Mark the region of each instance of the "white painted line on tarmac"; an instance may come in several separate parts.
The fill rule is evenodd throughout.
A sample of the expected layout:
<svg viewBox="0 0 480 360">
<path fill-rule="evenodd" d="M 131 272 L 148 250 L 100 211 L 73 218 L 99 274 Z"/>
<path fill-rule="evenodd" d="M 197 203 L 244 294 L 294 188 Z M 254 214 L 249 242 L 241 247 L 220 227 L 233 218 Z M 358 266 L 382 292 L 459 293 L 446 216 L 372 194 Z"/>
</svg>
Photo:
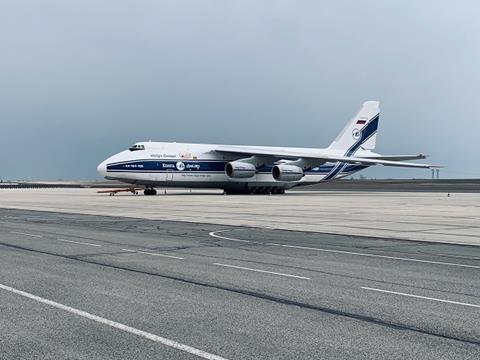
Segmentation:
<svg viewBox="0 0 480 360">
<path fill-rule="evenodd" d="M 238 269 L 251 271 L 276 275 L 294 278 L 302 279 L 307 280 L 311 280 L 311 278 L 300 276 L 282 273 L 274 272 L 258 269 L 249 268 L 245 267 L 238 266 L 225 264 L 219 263 L 214 263 L 214 265 Z"/>
<path fill-rule="evenodd" d="M 125 325 L 87 312 L 40 297 L 2 284 L 0 284 L 0 289 L 2 289 L 10 292 L 36 301 L 68 312 L 73 314 L 117 329 L 131 334 L 136 335 L 178 350 L 186 352 L 207 360 L 227 360 L 227 359 L 195 348 L 172 340 Z"/>
<path fill-rule="evenodd" d="M 373 254 L 353 252 L 348 251 L 336 250 L 302 246 L 292 245 L 288 245 L 273 243 L 268 243 L 254 242 L 245 240 L 235 239 L 221 236 L 214 234 L 217 232 L 211 232 L 210 235 L 214 237 L 221 238 L 227 240 L 241 242 L 245 242 L 261 244 L 272 246 L 278 246 L 288 248 L 326 252 L 343 254 L 359 256 L 379 258 L 389 259 L 403 261 L 416 262 L 434 264 L 450 266 L 463 267 L 467 268 L 480 269 L 480 266 L 464 264 L 445 262 L 434 261 L 399 257 L 379 255 Z M 227 231 L 226 229 L 221 231 Z"/>
<path fill-rule="evenodd" d="M 83 242 L 80 242 L 69 240 L 59 238 L 55 240 L 59 241 L 64 242 L 77 244 L 82 245 L 98 247 L 101 247 L 102 245 L 95 244 Z"/>
<path fill-rule="evenodd" d="M 217 238 L 232 241 L 236 242 L 251 243 L 251 241 L 246 240 L 236 239 L 228 237 L 221 236 L 216 234 L 225 231 L 229 231 L 227 230 L 221 230 L 219 231 L 210 232 L 209 235 L 215 238 Z"/>
<path fill-rule="evenodd" d="M 142 251 L 137 251 L 138 253 L 143 254 L 155 256 L 170 258 L 181 260 L 184 260 L 184 258 L 176 256 L 170 255 L 161 254 L 157 253 L 154 253 Z"/>
<path fill-rule="evenodd" d="M 156 253 L 147 252 L 143 251 L 127 249 L 121 249 L 121 250 L 133 253 L 136 253 L 149 255 L 163 257 L 176 259 L 180 260 L 184 260 L 184 258 L 176 256 L 162 254 Z"/>
<path fill-rule="evenodd" d="M 27 236 L 32 237 L 40 238 L 44 237 L 42 235 L 38 235 L 26 233 L 20 232 L 11 231 L 11 233 L 19 235 Z"/>
<path fill-rule="evenodd" d="M 423 296 L 392 291 L 367 287 L 361 287 L 362 289 L 367 290 L 385 293 L 403 296 L 416 298 L 434 301 L 439 302 L 454 304 L 472 307 L 479 308 L 480 308 L 480 305 L 478 305 L 466 303 L 454 301 Z"/>
<path fill-rule="evenodd" d="M 326 252 L 338 253 L 368 257 L 372 257 L 390 259 L 404 261 L 417 262 L 435 264 L 462 267 L 480 269 L 480 266 L 471 265 L 454 263 L 433 261 L 417 259 L 409 258 L 397 257 L 380 255 L 363 253 L 352 252 L 346 251 L 326 249 L 299 246 L 287 245 L 278 245 L 280 246 L 290 248 L 294 248 L 312 250 Z"/>
<path fill-rule="evenodd" d="M 99 247 L 103 246 L 102 245 L 94 244 L 90 243 L 80 242 L 70 240 L 62 239 L 58 238 L 57 241 L 59 241 L 77 244 L 84 245 Z M 12 231 L 11 233 L 19 235 L 27 236 L 31 237 L 42 238 L 44 237 L 42 235 L 38 235 L 20 232 L 14 232 Z"/>
</svg>

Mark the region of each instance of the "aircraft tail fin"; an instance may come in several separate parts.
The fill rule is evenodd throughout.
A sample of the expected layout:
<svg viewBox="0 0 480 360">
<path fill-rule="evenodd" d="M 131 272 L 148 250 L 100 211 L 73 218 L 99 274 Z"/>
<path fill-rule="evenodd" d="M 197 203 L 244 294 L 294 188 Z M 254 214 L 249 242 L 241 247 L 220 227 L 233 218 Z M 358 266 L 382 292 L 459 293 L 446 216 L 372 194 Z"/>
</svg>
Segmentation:
<svg viewBox="0 0 480 360">
<path fill-rule="evenodd" d="M 358 113 L 353 117 L 328 148 L 332 150 L 343 151 L 346 156 L 352 156 L 357 150 L 361 148 L 365 150 L 374 150 L 376 142 L 376 138 L 378 126 L 380 109 L 378 101 L 367 101 L 362 106 Z"/>
</svg>

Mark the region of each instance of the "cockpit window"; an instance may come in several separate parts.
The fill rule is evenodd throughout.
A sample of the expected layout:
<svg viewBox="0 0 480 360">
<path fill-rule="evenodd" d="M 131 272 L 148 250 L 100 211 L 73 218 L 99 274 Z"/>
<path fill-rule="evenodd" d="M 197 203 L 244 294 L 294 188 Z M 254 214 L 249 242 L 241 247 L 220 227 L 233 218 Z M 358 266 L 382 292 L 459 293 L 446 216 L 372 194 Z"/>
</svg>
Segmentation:
<svg viewBox="0 0 480 360">
<path fill-rule="evenodd" d="M 145 146 L 143 145 L 136 144 L 131 147 L 128 149 L 131 151 L 145 150 Z"/>
</svg>

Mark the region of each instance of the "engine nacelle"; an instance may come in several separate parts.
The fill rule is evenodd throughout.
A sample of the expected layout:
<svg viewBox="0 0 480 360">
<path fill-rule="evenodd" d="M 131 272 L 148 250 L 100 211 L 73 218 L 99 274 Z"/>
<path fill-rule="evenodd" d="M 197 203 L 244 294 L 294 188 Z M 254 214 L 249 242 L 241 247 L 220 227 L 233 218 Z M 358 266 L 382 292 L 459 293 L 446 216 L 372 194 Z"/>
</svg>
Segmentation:
<svg viewBox="0 0 480 360">
<path fill-rule="evenodd" d="M 225 165 L 225 172 L 228 177 L 233 178 L 248 178 L 253 177 L 256 173 L 256 166 L 250 163 L 239 161 L 232 161 L 234 162 L 230 162 Z"/>
<path fill-rule="evenodd" d="M 296 181 L 301 180 L 304 176 L 303 169 L 297 166 L 293 165 L 283 164 L 275 165 L 272 169 L 272 175 L 275 180 L 280 181 Z"/>
</svg>

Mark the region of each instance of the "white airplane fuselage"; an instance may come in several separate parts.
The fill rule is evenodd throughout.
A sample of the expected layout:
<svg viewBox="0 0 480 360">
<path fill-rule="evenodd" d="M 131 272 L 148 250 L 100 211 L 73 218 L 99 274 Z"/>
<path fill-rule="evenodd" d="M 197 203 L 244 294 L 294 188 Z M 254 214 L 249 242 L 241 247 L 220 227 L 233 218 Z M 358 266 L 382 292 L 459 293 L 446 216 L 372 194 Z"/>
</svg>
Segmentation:
<svg viewBox="0 0 480 360">
<path fill-rule="evenodd" d="M 245 178 L 237 178 L 229 177 L 225 170 L 226 164 L 232 161 L 239 160 L 245 157 L 237 154 L 218 153 L 214 150 L 224 145 L 151 142 L 142 142 L 135 144 L 140 150 L 125 150 L 107 159 L 98 166 L 97 170 L 105 178 L 135 185 L 140 185 L 148 187 L 220 188 L 228 191 L 265 190 L 273 190 L 288 189 L 296 186 L 313 184 L 323 181 L 335 165 L 334 163 L 327 163 L 306 169 L 302 178 L 296 181 L 277 181 L 272 175 L 272 169 L 275 163 L 261 165 L 251 177 Z M 254 148 L 274 152 L 278 150 L 295 152 L 299 151 L 317 153 L 326 149 L 256 147 Z M 362 165 L 348 165 L 331 180 L 347 176 L 369 167 Z"/>
</svg>

